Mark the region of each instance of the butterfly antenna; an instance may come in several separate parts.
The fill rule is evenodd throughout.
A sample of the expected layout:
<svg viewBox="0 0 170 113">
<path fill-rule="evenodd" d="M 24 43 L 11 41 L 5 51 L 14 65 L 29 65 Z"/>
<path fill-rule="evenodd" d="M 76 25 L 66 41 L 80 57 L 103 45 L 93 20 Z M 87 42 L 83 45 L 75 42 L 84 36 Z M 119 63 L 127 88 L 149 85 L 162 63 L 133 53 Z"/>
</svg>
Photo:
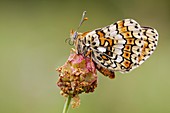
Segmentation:
<svg viewBox="0 0 170 113">
<path fill-rule="evenodd" d="M 77 29 L 77 31 L 78 31 L 82 24 L 85 20 L 89 20 L 88 19 L 86 16 L 85 18 L 86 12 L 85 10 L 82 15 L 82 18 Z"/>
</svg>

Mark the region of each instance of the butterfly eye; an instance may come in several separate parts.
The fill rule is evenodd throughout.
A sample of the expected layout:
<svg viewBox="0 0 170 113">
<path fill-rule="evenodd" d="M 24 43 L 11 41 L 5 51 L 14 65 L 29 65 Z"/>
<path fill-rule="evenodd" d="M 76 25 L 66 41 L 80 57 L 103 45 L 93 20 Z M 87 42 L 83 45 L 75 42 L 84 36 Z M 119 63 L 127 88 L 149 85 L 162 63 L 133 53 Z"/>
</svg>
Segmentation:
<svg viewBox="0 0 170 113">
<path fill-rule="evenodd" d="M 73 35 L 73 40 L 76 40 L 78 35 L 79 34 L 75 31 Z"/>
</svg>

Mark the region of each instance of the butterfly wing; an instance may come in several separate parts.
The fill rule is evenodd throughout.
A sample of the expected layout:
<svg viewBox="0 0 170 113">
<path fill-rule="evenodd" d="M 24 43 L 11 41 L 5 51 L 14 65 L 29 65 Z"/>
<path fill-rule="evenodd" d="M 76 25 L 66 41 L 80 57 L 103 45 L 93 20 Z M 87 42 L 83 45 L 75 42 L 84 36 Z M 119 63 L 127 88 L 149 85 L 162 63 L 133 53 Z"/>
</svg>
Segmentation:
<svg viewBox="0 0 170 113">
<path fill-rule="evenodd" d="M 119 71 L 123 73 L 128 72 L 137 67 L 141 64 L 152 54 L 156 47 L 157 43 L 158 42 L 153 42 L 158 39 L 158 33 L 152 28 L 145 27 L 141 27 L 135 20 L 131 19 L 125 19 L 115 23 L 100 29 L 100 28 L 95 30 L 91 32 L 86 35 L 86 41 L 90 40 L 90 50 L 92 50 L 92 58 L 95 63 L 101 67 L 110 70 L 111 72 L 115 71 Z M 151 37 L 155 37 L 154 39 Z"/>
<path fill-rule="evenodd" d="M 155 50 L 158 43 L 158 32 L 154 29 L 150 27 L 142 27 L 142 37 L 144 41 L 144 47 L 143 45 L 141 56 L 139 58 L 139 65 L 141 65 L 146 59 L 150 57 L 150 56 L 154 51 Z"/>
</svg>

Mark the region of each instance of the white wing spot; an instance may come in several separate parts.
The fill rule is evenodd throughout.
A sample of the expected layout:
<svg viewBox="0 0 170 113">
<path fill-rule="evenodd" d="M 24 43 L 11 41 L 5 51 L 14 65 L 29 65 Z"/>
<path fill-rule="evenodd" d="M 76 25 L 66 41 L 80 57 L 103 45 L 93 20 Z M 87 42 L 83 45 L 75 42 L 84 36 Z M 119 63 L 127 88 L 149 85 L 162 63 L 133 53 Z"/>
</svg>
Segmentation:
<svg viewBox="0 0 170 113">
<path fill-rule="evenodd" d="M 101 52 L 106 52 L 106 48 L 102 47 L 98 47 L 97 50 Z"/>
</svg>

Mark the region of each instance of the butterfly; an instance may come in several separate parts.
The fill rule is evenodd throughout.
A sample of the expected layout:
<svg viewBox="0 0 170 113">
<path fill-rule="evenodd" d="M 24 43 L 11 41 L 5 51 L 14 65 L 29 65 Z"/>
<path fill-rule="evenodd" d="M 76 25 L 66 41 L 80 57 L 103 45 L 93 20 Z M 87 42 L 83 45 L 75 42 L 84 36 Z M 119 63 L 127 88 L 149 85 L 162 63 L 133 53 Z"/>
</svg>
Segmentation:
<svg viewBox="0 0 170 113">
<path fill-rule="evenodd" d="M 156 48 L 156 47 L 158 43 L 158 32 L 153 28 L 140 26 L 139 23 L 132 19 L 123 19 L 105 27 L 82 33 L 80 33 L 76 31 L 71 31 L 70 36 L 72 41 L 73 41 L 77 54 L 81 54 L 86 57 L 90 57 L 94 62 L 98 71 L 102 73 L 103 75 L 108 76 L 113 79 L 115 75 L 114 72 L 117 71 L 122 73 L 126 73 L 131 71 L 141 65 L 145 60 L 149 58 Z M 79 30 L 79 28 L 84 21 L 88 19 L 84 17 L 86 12 L 85 10 L 83 13 L 82 19 L 78 28 Z"/>
</svg>

